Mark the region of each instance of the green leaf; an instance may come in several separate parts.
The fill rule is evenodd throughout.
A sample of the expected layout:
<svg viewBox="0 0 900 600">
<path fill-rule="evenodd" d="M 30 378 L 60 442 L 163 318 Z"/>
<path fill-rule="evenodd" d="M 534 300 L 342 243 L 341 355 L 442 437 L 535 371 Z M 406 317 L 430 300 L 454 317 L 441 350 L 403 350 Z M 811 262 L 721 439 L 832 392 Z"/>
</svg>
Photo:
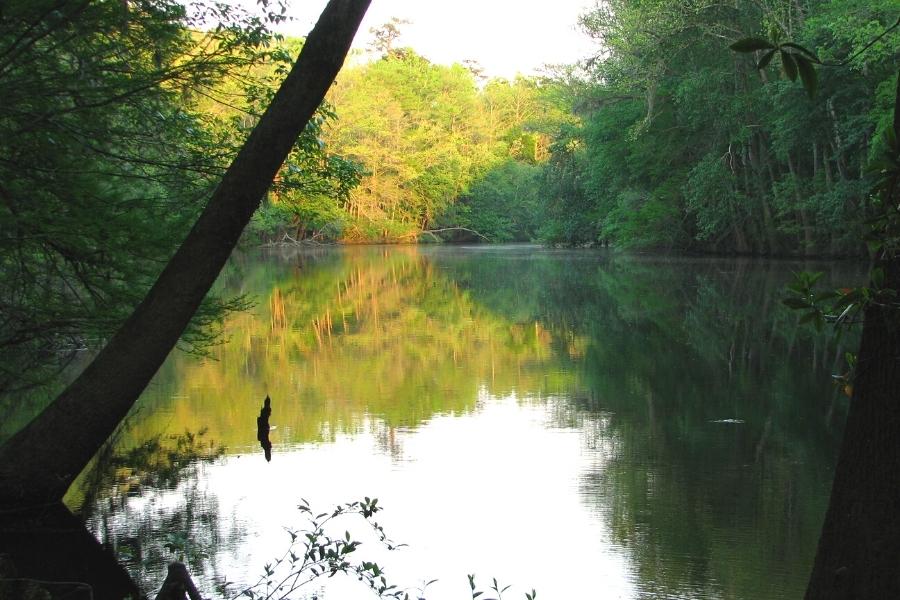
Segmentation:
<svg viewBox="0 0 900 600">
<path fill-rule="evenodd" d="M 866 173 L 872 174 L 890 171 L 898 168 L 889 155 L 881 155 L 868 163 L 866 167 Z"/>
<path fill-rule="evenodd" d="M 810 98 L 814 98 L 817 90 L 817 73 L 815 68 L 811 62 L 805 57 L 798 54 L 795 58 L 801 81 Z"/>
<path fill-rule="evenodd" d="M 765 53 L 759 61 L 756 68 L 759 70 L 765 69 L 769 64 L 777 49 L 771 49 Z"/>
<path fill-rule="evenodd" d="M 784 71 L 787 77 L 792 81 L 796 81 L 798 72 L 797 62 L 792 54 L 783 50 L 780 50 L 780 54 Z"/>
<path fill-rule="evenodd" d="M 861 300 L 865 296 L 860 288 L 853 288 L 848 290 L 837 299 L 834 304 L 835 308 L 840 308 Z"/>
<path fill-rule="evenodd" d="M 812 298 L 813 303 L 819 303 L 839 297 L 837 291 L 825 291 L 814 294 Z"/>
<path fill-rule="evenodd" d="M 782 47 L 787 47 L 792 48 L 796 50 L 807 58 L 813 62 L 817 63 L 821 63 L 821 61 L 817 55 L 811 51 L 804 47 L 798 44 L 791 42 L 781 44 Z"/>
<path fill-rule="evenodd" d="M 748 37 L 737 41 L 730 45 L 730 48 L 734 51 L 743 53 L 747 53 L 765 49 L 771 49 L 776 48 L 772 43 L 760 38 L 752 37 Z"/>
<path fill-rule="evenodd" d="M 790 297 L 792 298 L 785 298 L 782 303 L 792 309 L 806 309 L 811 307 L 810 303 L 803 299 Z"/>
<path fill-rule="evenodd" d="M 824 324 L 824 320 L 822 314 L 816 311 L 815 316 L 814 325 L 817 331 L 822 331 Z"/>
<path fill-rule="evenodd" d="M 868 249 L 870 253 L 874 254 L 878 252 L 883 248 L 884 242 L 876 239 L 877 240 L 870 240 L 866 241 Z"/>
<path fill-rule="evenodd" d="M 883 137 L 885 144 L 891 149 L 897 151 L 897 139 L 893 128 L 889 128 L 884 131 Z"/>
</svg>

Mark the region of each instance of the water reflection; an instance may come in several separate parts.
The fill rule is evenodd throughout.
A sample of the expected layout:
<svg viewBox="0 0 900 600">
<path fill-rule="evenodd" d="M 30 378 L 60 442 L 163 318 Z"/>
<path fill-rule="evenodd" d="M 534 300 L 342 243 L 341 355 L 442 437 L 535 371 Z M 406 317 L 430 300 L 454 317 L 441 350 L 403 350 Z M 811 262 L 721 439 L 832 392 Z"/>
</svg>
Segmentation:
<svg viewBox="0 0 900 600">
<path fill-rule="evenodd" d="M 271 405 L 271 399 L 267 395 L 256 421 L 257 427 L 257 439 L 260 443 L 261 448 L 263 449 L 265 458 L 267 462 L 271 462 L 272 445 L 269 434 L 270 430 L 270 425 L 269 420 L 272 412 Z"/>
<path fill-rule="evenodd" d="M 93 485 L 98 495 L 83 501 L 92 529 L 119 548 L 134 547 L 147 580 L 164 571 L 164 560 L 144 547 L 162 548 L 175 531 L 203 549 L 189 566 L 211 595 L 219 578 L 255 580 L 263 564 L 277 554 L 301 496 L 322 507 L 368 495 L 381 498 L 390 535 L 411 545 L 415 552 L 386 560 L 403 583 L 414 587 L 419 578 L 440 577 L 429 598 L 465 595 L 465 574 L 475 572 L 538 590 L 542 596 L 616 598 L 794 598 L 801 594 L 817 536 L 846 403 L 828 382 L 844 351 L 805 327 L 778 300 L 781 287 L 801 265 L 719 260 L 665 260 L 518 248 L 361 248 L 235 259 L 221 280 L 223 287 L 256 296 L 257 308 L 227 321 L 228 342 L 203 361 L 173 354 L 142 400 L 118 451 L 122 453 L 163 432 L 204 429 L 227 449 L 223 458 L 187 471 L 178 483 L 142 484 L 139 494 L 120 494 L 108 479 Z M 280 459 L 264 465 L 248 456 L 262 447 L 259 398 L 268 394 L 279 403 L 266 432 Z M 854 277 L 853 269 L 825 265 L 838 282 Z M 333 597 L 365 596 L 367 591 L 339 589 Z"/>
<path fill-rule="evenodd" d="M 215 550 L 221 543 L 238 544 L 240 536 L 235 530 L 226 531 L 227 523 L 222 523 L 215 494 L 210 494 L 204 482 L 207 468 L 218 461 L 225 450 L 202 429 L 174 434 L 157 434 L 135 446 L 124 440 L 106 446 L 72 487 L 65 500 L 68 505 L 80 508 L 80 515 L 97 538 L 115 552 L 119 560 L 145 592 L 157 589 L 165 577 L 168 562 L 175 560 L 185 562 L 191 570 L 201 573 L 216 573 Z M 127 432 L 137 419 L 133 417 L 123 426 Z"/>
</svg>

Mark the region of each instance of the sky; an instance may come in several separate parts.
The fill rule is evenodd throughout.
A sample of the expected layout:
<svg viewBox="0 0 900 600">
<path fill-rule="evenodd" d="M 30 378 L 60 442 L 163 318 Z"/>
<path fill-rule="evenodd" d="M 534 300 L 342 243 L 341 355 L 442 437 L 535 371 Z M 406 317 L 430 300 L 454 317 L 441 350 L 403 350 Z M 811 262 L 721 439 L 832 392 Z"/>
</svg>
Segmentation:
<svg viewBox="0 0 900 600">
<path fill-rule="evenodd" d="M 572 63 L 597 51 L 594 43 L 578 29 L 577 20 L 580 13 L 594 4 L 596 0 L 373 0 L 354 43 L 354 47 L 365 49 L 371 40 L 370 28 L 377 27 L 396 17 L 412 21 L 401 28 L 400 46 L 408 46 L 435 63 L 448 64 L 469 59 L 477 60 L 485 70 L 485 75 L 513 78 L 517 73 L 528 75 L 537 74 L 544 64 Z M 281 30 L 287 34 L 305 37 L 326 4 L 327 0 L 291 0 L 288 14 L 295 19 Z M 246 6 L 256 4 L 251 0 L 241 0 Z"/>
</svg>

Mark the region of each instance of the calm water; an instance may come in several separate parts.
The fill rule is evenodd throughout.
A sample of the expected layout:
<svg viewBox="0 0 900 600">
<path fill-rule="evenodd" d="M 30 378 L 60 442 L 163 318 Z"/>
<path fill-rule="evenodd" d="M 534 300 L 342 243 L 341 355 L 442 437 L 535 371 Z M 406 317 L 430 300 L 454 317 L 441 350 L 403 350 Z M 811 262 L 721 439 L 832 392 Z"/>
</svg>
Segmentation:
<svg viewBox="0 0 900 600">
<path fill-rule="evenodd" d="M 534 587 L 540 598 L 687 598 L 794 599 L 802 596 L 823 513 L 847 401 L 829 383 L 845 351 L 807 329 L 778 300 L 797 263 L 612 256 L 606 253 L 550 251 L 530 247 L 386 248 L 368 247 L 236 258 L 221 279 L 222 291 L 250 294 L 257 306 L 225 322 L 225 342 L 207 360 L 174 353 L 148 389 L 114 447 L 68 497 L 100 539 L 108 542 L 150 590 L 163 581 L 166 562 L 182 554 L 209 597 L 222 579 L 248 584 L 289 546 L 288 529 L 303 528 L 300 498 L 322 513 L 335 504 L 371 495 L 385 508 L 378 518 L 391 538 L 409 545 L 390 554 L 368 541 L 356 552 L 385 566 L 392 582 L 413 590 L 431 578 L 427 598 L 469 598 L 466 575 L 473 572 L 484 588 L 492 576 L 514 585 L 503 597 L 520 598 Z M 307 597 L 371 598 L 361 583 L 338 578 L 304 588 Z M 266 393 L 272 397 L 272 461 L 266 462 L 256 437 L 256 418 Z M 854 276 L 844 267 L 817 264 L 835 283 Z M 368 540 L 359 523 L 345 527 Z"/>
</svg>

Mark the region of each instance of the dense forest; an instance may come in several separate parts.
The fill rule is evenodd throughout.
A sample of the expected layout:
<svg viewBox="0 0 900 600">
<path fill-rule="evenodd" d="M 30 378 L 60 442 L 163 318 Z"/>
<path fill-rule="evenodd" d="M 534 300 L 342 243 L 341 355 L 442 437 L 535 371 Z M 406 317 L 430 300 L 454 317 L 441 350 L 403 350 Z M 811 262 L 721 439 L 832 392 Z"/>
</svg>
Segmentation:
<svg viewBox="0 0 900 600">
<path fill-rule="evenodd" d="M 870 212 L 865 171 L 867 162 L 881 150 L 878 139 L 890 127 L 898 60 L 897 32 L 859 53 L 870 42 L 896 21 L 899 7 L 891 0 L 763 1 L 714 3 L 698 0 L 682 2 L 637 2 L 614 0 L 582 16 L 583 29 L 596 38 L 603 53 L 588 63 L 589 83 L 577 97 L 581 126 L 555 139 L 544 197 L 550 199 L 549 221 L 556 224 L 549 241 L 586 242 L 602 236 L 624 246 L 761 254 L 847 255 L 861 253 L 861 226 Z M 843 66 L 822 68 L 815 100 L 775 68 L 755 70 L 758 57 L 723 52 L 727 42 L 750 35 L 799 43 L 814 50 L 825 63 L 857 57 Z"/>
<path fill-rule="evenodd" d="M 728 52 L 728 42 L 749 34 L 800 41 L 827 61 L 853 56 L 898 17 L 893 0 L 792 0 L 726 3 L 613 1 L 583 13 L 580 26 L 597 40 L 598 53 L 578 65 L 554 67 L 544 77 L 486 78 L 477 64 L 442 66 L 401 45 L 403 22 L 396 19 L 372 31 L 370 48 L 354 52 L 315 118 L 298 141 L 244 238 L 247 243 L 320 242 L 536 241 L 564 245 L 611 243 L 617 247 L 774 255 L 861 255 L 864 223 L 870 214 L 866 168 L 889 124 L 898 57 L 895 31 L 843 66 L 822 68 L 816 101 L 775 68 L 755 70 L 755 57 Z M 4 9 L 0 71 L 0 246 L 3 264 L 0 273 L 0 390 L 22 389 L 46 378 L 35 366 L 48 363 L 48 351 L 83 348 L 111 333 L 144 292 L 197 215 L 202 202 L 273 95 L 303 40 L 282 38 L 271 29 L 285 18 L 275 9 L 264 18 L 213 3 L 194 5 L 191 14 L 178 2 L 56 4 L 48 2 L 17 2 Z M 209 340 L 209 323 L 243 302 L 209 299 L 182 340 L 186 348 L 201 349 Z"/>
<path fill-rule="evenodd" d="M 345 70 L 329 98 L 337 119 L 322 135 L 327 149 L 356 165 L 360 181 L 345 197 L 274 196 L 256 219 L 257 230 L 271 240 L 300 237 L 352 241 L 426 241 L 436 237 L 421 232 L 440 229 L 442 239 L 478 239 L 588 245 L 609 241 L 619 247 L 768 255 L 861 255 L 864 223 L 870 215 L 866 169 L 890 123 L 898 56 L 895 35 L 858 52 L 897 19 L 896 3 L 848 1 L 710 3 L 703 0 L 673 3 L 616 0 L 590 10 L 581 17 L 582 29 L 597 40 L 598 54 L 575 66 L 555 68 L 545 77 L 485 80 L 475 65 L 436 66 L 410 48 L 395 47 L 403 24 L 391 23 L 377 31 L 372 60 Z M 816 100 L 776 68 L 755 70 L 757 57 L 727 52 L 728 42 L 751 34 L 798 42 L 815 50 L 826 64 L 857 55 L 845 65 L 822 68 Z"/>
<path fill-rule="evenodd" d="M 852 400 L 808 597 L 826 597 L 817 590 L 851 590 L 847 597 L 896 597 L 900 580 L 889 575 L 900 537 L 895 495 L 899 329 L 897 325 L 900 87 L 898 80 L 900 17 L 895 0 L 597 1 L 579 20 L 598 50 L 578 64 L 552 67 L 541 77 L 485 78 L 477 63 L 440 65 L 401 43 L 403 22 L 397 19 L 372 30 L 371 48 L 347 54 L 370 0 L 331 0 L 307 39 L 286 38 L 274 32 L 286 19 L 285 0 L 258 0 L 259 15 L 215 1 L 145 0 L 16 0 L 0 6 L 0 396 L 5 408 L 35 388 L 65 385 L 59 374 L 75 356 L 94 360 L 36 417 L 0 445 L 0 497 L 4 530 L 32 540 L 22 523 L 40 522 L 67 566 L 83 546 L 103 550 L 60 502 L 72 482 L 120 424 L 177 342 L 197 353 L 209 352 L 227 313 L 248 307 L 247 298 L 207 296 L 236 245 L 533 241 L 551 245 L 775 256 L 872 256 L 871 286 L 814 293 L 810 276 L 794 287 L 797 324 L 865 322 L 854 372 L 838 377 Z M 731 43 L 755 35 L 771 52 L 730 52 Z M 641 323 L 632 323 L 618 347 L 637 342 L 640 357 L 651 345 L 640 339 Z M 750 335 L 758 307 L 748 317 L 726 311 Z M 572 317 L 606 323 L 584 305 Z M 601 293 L 579 282 L 564 296 Z M 645 275 L 646 285 L 670 292 L 665 280 Z M 816 57 L 817 85 L 811 86 L 810 61 L 800 55 Z M 329 310 L 326 325 L 316 321 L 314 336 L 332 330 Z M 534 327 L 535 341 L 553 329 Z M 653 316 L 645 302 L 634 310 Z M 769 347 L 782 343 L 772 330 Z"/>
<path fill-rule="evenodd" d="M 357 179 L 347 195 L 310 195 L 302 192 L 273 193 L 255 217 L 252 229 L 270 241 L 305 239 L 351 242 L 407 242 L 478 237 L 495 242 L 537 239 L 539 230 L 541 165 L 546 164 L 552 137 L 563 124 L 574 124 L 577 119 L 569 110 L 564 87 L 559 82 L 523 77 L 485 80 L 476 64 L 445 66 L 433 63 L 410 48 L 393 48 L 391 42 L 398 32 L 393 23 L 375 32 L 382 41 L 372 53 L 381 57 L 343 70 L 327 100 L 336 118 L 322 133 L 323 148 L 354 166 Z M 444 236 L 424 233 L 441 229 Z"/>
</svg>

